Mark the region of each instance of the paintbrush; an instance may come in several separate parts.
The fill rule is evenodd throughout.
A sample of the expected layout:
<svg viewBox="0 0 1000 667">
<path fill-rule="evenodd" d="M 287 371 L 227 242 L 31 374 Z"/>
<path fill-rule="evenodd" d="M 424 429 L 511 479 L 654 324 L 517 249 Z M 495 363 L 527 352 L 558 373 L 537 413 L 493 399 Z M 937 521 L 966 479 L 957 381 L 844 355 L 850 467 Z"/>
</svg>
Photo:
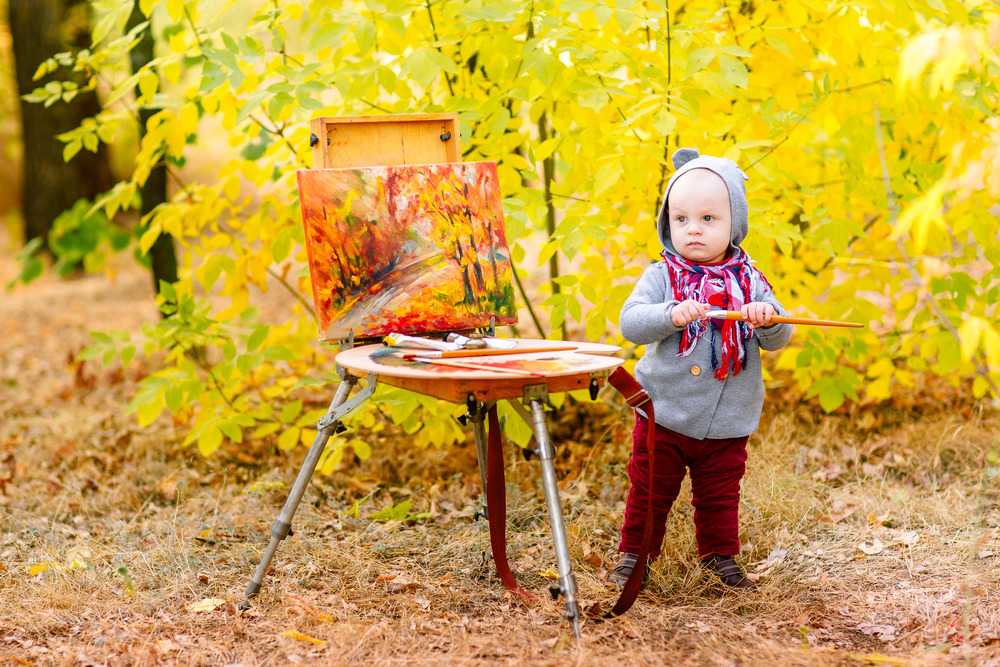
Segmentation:
<svg viewBox="0 0 1000 667">
<path fill-rule="evenodd" d="M 399 350 L 404 358 L 420 357 L 437 359 L 442 358 L 453 358 L 506 355 L 517 354 L 573 350 L 577 349 L 577 345 L 555 345 L 547 347 L 535 346 L 519 348 L 499 349 L 471 349 L 453 350 L 433 352 L 434 351 L 409 353 Z"/>
<path fill-rule="evenodd" d="M 790 317 L 786 316 L 774 315 L 771 319 L 771 323 L 782 323 L 823 326 L 854 328 L 863 328 L 864 324 L 852 322 Z M 704 316 L 707 318 L 743 321 L 749 319 L 739 311 L 708 311 Z"/>
<path fill-rule="evenodd" d="M 409 360 L 430 364 L 472 370 L 483 371 L 514 375 L 524 377 L 546 377 L 543 374 L 525 370 L 479 364 L 434 358 L 423 357 L 414 355 L 409 355 L 405 358 Z"/>
<path fill-rule="evenodd" d="M 377 359 L 381 357 L 389 357 L 424 364 L 461 368 L 469 370 L 485 371 L 521 377 L 543 377 L 545 375 L 525 370 L 508 368 L 500 366 L 495 366 L 435 358 L 418 354 L 407 354 L 400 348 L 385 347 L 374 351 L 368 356 L 372 359 Z M 434 352 L 428 351 L 427 355 L 434 354 Z"/>
</svg>

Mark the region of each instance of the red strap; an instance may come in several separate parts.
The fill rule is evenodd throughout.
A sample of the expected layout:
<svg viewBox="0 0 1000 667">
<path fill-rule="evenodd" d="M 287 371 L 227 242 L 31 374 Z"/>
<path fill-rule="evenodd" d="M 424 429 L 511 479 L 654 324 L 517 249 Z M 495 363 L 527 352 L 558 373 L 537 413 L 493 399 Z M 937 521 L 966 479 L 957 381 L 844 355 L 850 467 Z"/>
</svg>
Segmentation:
<svg viewBox="0 0 1000 667">
<path fill-rule="evenodd" d="M 653 495 L 652 491 L 653 473 L 655 469 L 655 420 L 652 400 L 635 378 L 622 367 L 618 367 L 609 375 L 608 382 L 625 397 L 626 401 L 632 409 L 642 406 L 647 415 L 647 433 L 646 444 L 648 459 L 648 481 L 647 506 L 643 526 L 642 541 L 636 564 L 626 583 L 618 600 L 612 609 L 602 616 L 610 618 L 624 614 L 634 603 L 639 594 L 646 571 L 652 539 L 653 523 Z"/>
<path fill-rule="evenodd" d="M 519 586 L 509 566 L 506 550 L 506 503 L 503 443 L 496 405 L 488 411 L 489 426 L 488 433 L 486 498 L 491 548 L 496 570 L 505 588 L 522 597 L 533 598 L 532 594 Z"/>
</svg>

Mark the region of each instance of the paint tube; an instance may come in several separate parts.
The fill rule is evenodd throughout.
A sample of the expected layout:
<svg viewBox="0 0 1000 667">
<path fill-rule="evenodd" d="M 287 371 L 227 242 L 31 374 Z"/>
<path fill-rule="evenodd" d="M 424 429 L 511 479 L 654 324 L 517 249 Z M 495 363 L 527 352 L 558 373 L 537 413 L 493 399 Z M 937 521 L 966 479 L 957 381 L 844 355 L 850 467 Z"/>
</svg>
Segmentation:
<svg viewBox="0 0 1000 667">
<path fill-rule="evenodd" d="M 461 345 L 455 343 L 447 342 L 435 339 L 415 337 L 397 333 L 390 333 L 383 338 L 384 343 L 391 346 L 406 347 L 415 347 L 445 351 L 461 349 Z"/>
</svg>

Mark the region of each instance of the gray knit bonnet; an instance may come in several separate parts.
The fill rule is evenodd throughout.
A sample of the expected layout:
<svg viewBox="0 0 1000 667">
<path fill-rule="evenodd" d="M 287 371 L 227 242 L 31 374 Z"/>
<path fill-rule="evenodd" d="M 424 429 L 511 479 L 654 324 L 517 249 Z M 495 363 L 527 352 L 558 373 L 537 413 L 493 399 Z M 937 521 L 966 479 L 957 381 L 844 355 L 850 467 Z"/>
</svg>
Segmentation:
<svg viewBox="0 0 1000 667">
<path fill-rule="evenodd" d="M 668 206 L 670 189 L 680 176 L 694 169 L 702 168 L 707 169 L 721 177 L 725 184 L 729 194 L 731 213 L 731 246 L 737 247 L 748 234 L 748 207 L 744 183 L 749 178 L 733 160 L 714 156 L 700 155 L 695 148 L 679 148 L 673 155 L 671 160 L 676 168 L 665 189 L 657 221 L 657 227 L 660 239 L 665 249 L 673 255 L 678 255 L 670 238 Z"/>
</svg>

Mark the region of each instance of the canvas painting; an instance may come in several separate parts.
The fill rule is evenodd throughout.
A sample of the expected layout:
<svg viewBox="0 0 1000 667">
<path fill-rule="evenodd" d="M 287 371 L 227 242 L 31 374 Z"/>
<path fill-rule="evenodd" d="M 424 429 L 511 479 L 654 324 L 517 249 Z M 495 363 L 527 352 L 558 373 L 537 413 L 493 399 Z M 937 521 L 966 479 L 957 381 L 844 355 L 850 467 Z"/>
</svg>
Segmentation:
<svg viewBox="0 0 1000 667">
<path fill-rule="evenodd" d="M 488 325 L 493 315 L 497 325 L 516 323 L 511 264 L 505 236 L 496 164 L 491 161 L 424 165 L 308 170 L 298 171 L 299 193 L 316 310 L 323 340 L 345 340 L 352 331 L 355 338 L 381 337 L 391 332 L 414 334 L 465 330 Z"/>
</svg>

